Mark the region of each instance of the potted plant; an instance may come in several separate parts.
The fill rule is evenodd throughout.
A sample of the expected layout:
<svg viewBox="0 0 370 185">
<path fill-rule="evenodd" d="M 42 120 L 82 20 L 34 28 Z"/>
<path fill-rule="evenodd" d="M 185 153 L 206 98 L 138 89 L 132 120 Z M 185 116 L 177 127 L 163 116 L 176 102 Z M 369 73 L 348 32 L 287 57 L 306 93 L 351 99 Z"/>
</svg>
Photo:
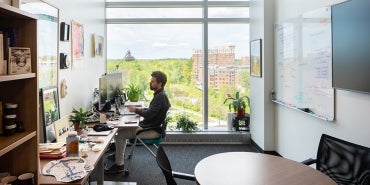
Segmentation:
<svg viewBox="0 0 370 185">
<path fill-rule="evenodd" d="M 89 115 L 93 112 L 90 110 L 86 110 L 86 111 L 81 108 L 77 109 L 73 108 L 71 113 L 72 113 L 69 117 L 69 121 L 73 123 L 74 127 L 74 129 L 78 132 L 82 131 L 80 130 L 84 128 L 87 121 L 89 119 Z"/>
<path fill-rule="evenodd" d="M 237 116 L 237 117 L 241 118 L 245 117 L 245 111 L 247 104 L 249 108 L 250 102 L 250 100 L 248 96 L 240 96 L 240 92 L 238 90 L 235 94 L 235 97 L 233 97 L 229 94 L 227 94 L 227 98 L 224 100 L 224 104 L 227 104 L 225 103 L 229 102 L 228 106 L 230 111 L 233 109 Z"/>
<path fill-rule="evenodd" d="M 188 133 L 193 132 L 198 130 L 197 123 L 189 118 L 189 116 L 183 113 L 177 116 L 176 128 Z"/>
<path fill-rule="evenodd" d="M 135 102 L 139 101 L 139 100 L 141 96 L 142 92 L 138 85 L 134 84 L 135 83 L 130 83 L 126 89 L 126 93 L 127 97 L 131 102 Z"/>
</svg>

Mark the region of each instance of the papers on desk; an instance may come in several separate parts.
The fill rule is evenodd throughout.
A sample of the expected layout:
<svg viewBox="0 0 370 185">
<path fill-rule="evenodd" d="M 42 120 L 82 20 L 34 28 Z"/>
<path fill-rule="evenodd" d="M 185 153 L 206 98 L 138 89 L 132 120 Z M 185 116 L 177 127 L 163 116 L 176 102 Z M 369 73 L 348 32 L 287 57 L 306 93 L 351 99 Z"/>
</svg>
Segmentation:
<svg viewBox="0 0 370 185">
<path fill-rule="evenodd" d="M 103 131 L 97 132 L 92 129 L 90 130 L 89 128 L 89 132 L 86 134 L 89 136 L 105 136 L 109 135 L 112 131 L 113 130 Z"/>
</svg>

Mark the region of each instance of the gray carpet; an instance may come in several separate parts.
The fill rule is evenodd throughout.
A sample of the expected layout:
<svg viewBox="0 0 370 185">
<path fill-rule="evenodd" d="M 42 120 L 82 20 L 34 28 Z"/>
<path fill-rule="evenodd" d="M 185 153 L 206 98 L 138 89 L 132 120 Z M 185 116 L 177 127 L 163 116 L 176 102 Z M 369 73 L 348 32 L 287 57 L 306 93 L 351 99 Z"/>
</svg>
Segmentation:
<svg viewBox="0 0 370 185">
<path fill-rule="evenodd" d="M 256 148 L 251 145 L 218 145 L 162 145 L 171 163 L 172 169 L 175 171 L 193 174 L 196 164 L 202 159 L 206 157 L 217 153 L 237 151 L 258 152 Z M 131 164 L 129 170 L 129 174 L 125 176 L 125 173 L 115 174 L 105 174 L 105 180 L 108 181 L 135 182 L 139 185 L 166 185 L 165 179 L 160 169 L 157 165 L 155 158 L 142 146 L 137 146 L 135 150 L 134 155 L 131 159 Z M 178 184 L 185 185 L 193 185 L 197 183 L 181 179 L 177 179 Z M 111 151 L 106 153 L 104 159 L 106 164 L 110 165 L 114 163 L 114 161 L 107 159 L 106 156 L 113 151 Z M 127 154 L 130 149 L 129 145 L 126 150 Z M 95 180 L 93 175 L 91 180 Z M 127 158 L 126 163 L 127 165 Z"/>
</svg>

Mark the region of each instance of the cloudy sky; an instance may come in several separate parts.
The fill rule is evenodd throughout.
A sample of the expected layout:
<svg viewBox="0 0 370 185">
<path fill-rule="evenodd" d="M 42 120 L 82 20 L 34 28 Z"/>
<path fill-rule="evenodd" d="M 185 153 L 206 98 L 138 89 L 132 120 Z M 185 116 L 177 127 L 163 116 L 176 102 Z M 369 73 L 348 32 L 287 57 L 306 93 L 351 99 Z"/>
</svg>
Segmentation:
<svg viewBox="0 0 370 185">
<path fill-rule="evenodd" d="M 190 58 L 193 49 L 202 49 L 202 24 L 127 24 L 123 25 L 117 24 L 111 24 L 107 26 L 107 55 L 108 59 L 119 59 L 123 58 L 127 50 L 130 50 L 132 54 L 135 58 L 142 59 L 169 58 Z M 225 45 L 235 45 L 236 58 L 249 55 L 249 24 L 209 24 L 209 48 Z M 148 9 L 119 9 L 107 10 L 107 18 L 168 18 L 172 17 L 179 18 L 200 18 L 202 14 L 201 9 L 150 9 L 150 14 Z M 209 8 L 209 17 L 214 18 L 226 17 L 233 18 L 249 17 L 249 13 L 246 8 Z"/>
</svg>

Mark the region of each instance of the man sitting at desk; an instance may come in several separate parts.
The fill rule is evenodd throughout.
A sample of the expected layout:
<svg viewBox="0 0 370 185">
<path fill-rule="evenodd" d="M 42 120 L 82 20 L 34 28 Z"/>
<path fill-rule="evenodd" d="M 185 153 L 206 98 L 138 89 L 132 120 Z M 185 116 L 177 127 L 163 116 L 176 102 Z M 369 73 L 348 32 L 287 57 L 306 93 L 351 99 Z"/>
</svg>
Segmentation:
<svg viewBox="0 0 370 185">
<path fill-rule="evenodd" d="M 115 155 L 115 164 L 109 168 L 105 169 L 105 173 L 118 173 L 124 171 L 124 154 L 126 146 L 126 139 L 135 138 L 137 130 L 139 129 L 151 127 L 159 127 L 162 123 L 166 116 L 168 110 L 171 106 L 169 100 L 165 91 L 164 92 L 164 87 L 167 81 L 167 75 L 160 71 L 155 71 L 151 73 L 150 89 L 154 91 L 154 97 L 150 103 L 148 108 L 129 107 L 129 112 L 134 112 L 144 118 L 139 124 L 139 128 L 137 129 L 120 129 L 115 137 L 115 144 L 116 148 Z M 143 139 L 148 138 L 156 138 L 160 136 L 160 131 L 152 130 L 151 130 L 140 133 L 138 136 Z"/>
</svg>

